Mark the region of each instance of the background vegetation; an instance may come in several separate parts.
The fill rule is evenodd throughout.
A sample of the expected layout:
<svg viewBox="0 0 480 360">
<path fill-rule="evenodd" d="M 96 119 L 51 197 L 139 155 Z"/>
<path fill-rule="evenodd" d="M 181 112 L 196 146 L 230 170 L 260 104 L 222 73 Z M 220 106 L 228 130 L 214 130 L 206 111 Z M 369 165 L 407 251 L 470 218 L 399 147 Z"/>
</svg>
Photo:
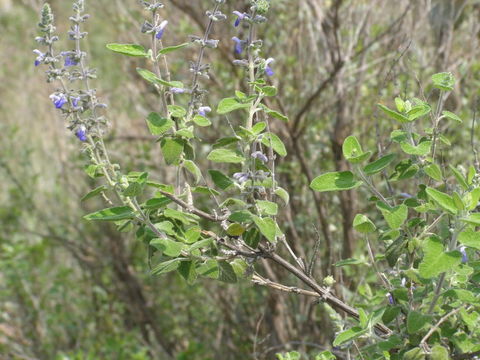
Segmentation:
<svg viewBox="0 0 480 360">
<path fill-rule="evenodd" d="M 87 223 L 82 216 L 101 207 L 101 200 L 78 201 L 95 183 L 81 170 L 86 161 L 75 138 L 71 136 L 48 99 L 51 90 L 44 85 L 43 70 L 33 67 L 36 27 L 42 1 L 31 0 L 0 1 L 0 182 L 0 359 L 160 359 L 161 349 L 168 349 L 173 359 L 274 359 L 274 353 L 294 349 L 310 355 L 328 348 L 335 331 L 327 309 L 311 299 L 264 289 L 247 282 L 234 286 L 204 280 L 189 286 L 177 275 L 150 277 L 145 247 L 128 233 L 120 234 L 107 224 Z M 478 131 L 470 132 L 480 90 L 480 2 L 475 0 L 361 1 L 275 0 L 264 33 L 266 55 L 276 58 L 274 83 L 280 91 L 273 105 L 289 117 L 289 123 L 275 122 L 273 130 L 285 141 L 289 156 L 279 161 L 279 180 L 292 196 L 289 206 L 282 209 L 279 218 L 296 252 L 305 258 L 311 256 L 318 237 L 321 241 L 314 273 L 320 279 L 330 274 L 337 280 L 336 293 L 353 302 L 377 282 L 371 269 L 330 266 L 345 258 L 367 259 L 366 250 L 351 227 L 354 215 L 362 210 L 354 192 L 316 194 L 307 187 L 315 175 L 327 171 L 348 169 L 340 148 L 345 137 L 353 133 L 370 149 L 389 140 L 379 134 L 388 134 L 392 124 L 376 111 L 376 102 L 388 102 L 397 95 L 431 97 L 430 90 L 421 88 L 434 72 L 452 71 L 457 79 L 456 89 L 448 99 L 447 108 L 464 118 L 464 126 L 447 129 L 453 145 L 448 151 L 449 159 L 457 164 L 469 157 L 476 146 Z M 99 96 L 109 104 L 110 131 L 107 140 L 111 153 L 125 170 L 149 170 L 157 179 L 173 179 L 173 169 L 165 165 L 143 119 L 158 106 L 156 96 L 137 74 L 138 59 L 129 60 L 107 51 L 106 43 L 142 43 L 140 31 L 141 7 L 134 2 L 101 0 L 88 2 L 90 62 L 98 71 Z M 221 40 L 219 51 L 207 52 L 213 69 L 208 96 L 216 99 L 243 87 L 243 73 L 232 67 L 234 28 L 225 25 L 216 29 L 213 36 Z M 204 13 L 210 1 L 166 0 L 169 25 L 165 38 L 168 46 L 187 41 L 186 35 L 204 33 Z M 209 142 L 229 126 L 219 116 L 202 136 Z M 184 78 L 188 76 L 185 59 L 195 56 L 185 49 L 185 56 L 171 62 L 171 71 Z M 294 285 L 296 281 L 265 264 L 267 278 Z M 55 13 L 67 19 L 71 6 L 70 1 L 51 0 Z M 224 13 L 247 7 L 247 1 L 229 1 Z M 61 34 L 67 31 L 68 21 L 56 21 Z"/>
</svg>

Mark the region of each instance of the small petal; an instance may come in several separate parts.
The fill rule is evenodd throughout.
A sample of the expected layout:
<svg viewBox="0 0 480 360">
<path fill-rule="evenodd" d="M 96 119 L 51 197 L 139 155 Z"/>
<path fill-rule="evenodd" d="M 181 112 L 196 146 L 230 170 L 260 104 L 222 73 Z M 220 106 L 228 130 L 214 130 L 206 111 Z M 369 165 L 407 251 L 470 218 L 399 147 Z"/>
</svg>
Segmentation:
<svg viewBox="0 0 480 360">
<path fill-rule="evenodd" d="M 208 106 L 202 106 L 198 108 L 198 114 L 205 117 L 207 113 L 211 112 L 211 108 Z"/>
<path fill-rule="evenodd" d="M 462 263 L 467 263 L 468 261 L 468 257 L 466 252 L 466 248 L 465 246 L 461 246 L 460 249 L 459 249 L 462 255 Z"/>
<path fill-rule="evenodd" d="M 234 173 L 233 176 L 241 185 L 249 179 L 249 174 L 247 173 L 241 172 L 237 172 L 239 173 Z"/>
<path fill-rule="evenodd" d="M 236 27 L 238 27 L 241 21 L 246 17 L 248 17 L 248 15 L 244 13 L 242 13 L 238 11 L 233 11 L 233 14 L 237 16 L 237 20 L 236 18 L 234 25 Z"/>
<path fill-rule="evenodd" d="M 268 58 L 265 62 L 265 72 L 267 76 L 273 76 L 274 74 L 274 72 L 270 65 L 271 63 L 275 61 L 273 58 Z"/>
<path fill-rule="evenodd" d="M 386 294 L 387 297 L 390 304 L 392 305 L 396 304 L 395 303 L 394 299 L 391 293 L 390 292 Z"/>
<path fill-rule="evenodd" d="M 60 93 L 61 94 L 51 94 L 50 97 L 51 100 L 54 104 L 57 109 L 61 109 L 62 108 L 64 104 L 68 102 L 67 98 L 64 94 Z"/>
<path fill-rule="evenodd" d="M 251 154 L 252 159 L 253 158 L 255 158 L 263 162 L 264 163 L 268 162 L 268 159 L 266 155 L 259 151 L 257 151 Z"/>
<path fill-rule="evenodd" d="M 86 129 L 84 125 L 81 125 L 78 129 L 75 134 L 78 139 L 83 142 L 87 141 Z"/>
<path fill-rule="evenodd" d="M 186 90 L 182 88 L 175 87 L 171 87 L 173 88 L 170 88 L 170 92 L 174 94 L 181 94 L 186 92 Z"/>
<path fill-rule="evenodd" d="M 158 26 L 156 34 L 156 38 L 160 40 L 163 36 L 165 29 L 168 24 L 168 22 L 169 21 L 165 20 Z"/>
<path fill-rule="evenodd" d="M 243 45 L 244 41 L 236 37 L 232 37 L 232 39 L 235 43 L 235 53 L 240 54 L 243 52 Z"/>
</svg>

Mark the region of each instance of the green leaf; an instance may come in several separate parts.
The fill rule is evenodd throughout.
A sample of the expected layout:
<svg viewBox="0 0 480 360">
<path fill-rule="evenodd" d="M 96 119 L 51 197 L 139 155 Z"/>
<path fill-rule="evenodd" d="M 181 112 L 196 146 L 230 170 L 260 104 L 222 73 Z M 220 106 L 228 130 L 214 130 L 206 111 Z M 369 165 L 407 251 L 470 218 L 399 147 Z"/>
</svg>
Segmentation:
<svg viewBox="0 0 480 360">
<path fill-rule="evenodd" d="M 310 186 L 313 190 L 321 192 L 330 191 L 349 190 L 358 187 L 364 183 L 356 180 L 352 172 L 348 171 L 344 171 L 342 172 L 331 172 L 323 174 L 317 177 L 311 182 Z"/>
<path fill-rule="evenodd" d="M 426 191 L 426 192 L 430 198 L 434 200 L 441 208 L 453 214 L 457 214 L 458 210 L 452 197 L 444 193 L 432 188 L 428 187 L 427 186 Z"/>
<path fill-rule="evenodd" d="M 480 250 L 480 232 L 478 232 L 470 230 L 468 230 L 461 232 L 458 236 L 458 241 L 462 244 L 468 247 L 474 248 L 478 250 Z"/>
<path fill-rule="evenodd" d="M 102 185 L 92 190 L 82 197 L 81 200 L 82 202 L 94 197 L 98 195 L 107 190 L 107 187 L 104 185 Z"/>
<path fill-rule="evenodd" d="M 465 218 L 461 218 L 460 220 L 469 224 L 477 226 L 480 226 L 480 213 L 472 213 L 474 214 L 470 214 L 469 216 Z"/>
<path fill-rule="evenodd" d="M 376 205 L 381 212 L 387 223 L 391 229 L 397 229 L 401 227 L 406 220 L 408 216 L 408 207 L 403 204 L 393 207 L 391 207 L 384 203 L 379 201 Z"/>
<path fill-rule="evenodd" d="M 284 201 L 284 202 L 286 206 L 289 202 L 289 193 L 284 189 L 280 187 L 277 187 L 274 193 L 278 196 Z"/>
<path fill-rule="evenodd" d="M 195 281 L 196 280 L 198 275 L 196 271 L 196 266 L 194 261 L 182 261 L 179 266 L 178 269 L 178 273 L 186 280 L 188 284 L 192 285 Z"/>
<path fill-rule="evenodd" d="M 262 214 L 266 215 L 270 215 L 274 216 L 277 215 L 278 211 L 278 206 L 276 203 L 264 200 L 256 200 L 256 202 L 255 202 L 259 209 Z"/>
<path fill-rule="evenodd" d="M 403 151 L 407 154 L 412 155 L 423 156 L 427 155 L 430 151 L 432 143 L 432 141 L 428 140 L 427 140 L 420 143 L 416 146 L 414 146 L 407 142 L 404 142 L 400 143 L 400 146 Z"/>
<path fill-rule="evenodd" d="M 252 214 L 252 218 L 254 222 L 258 229 L 261 233 L 267 240 L 271 242 L 275 242 L 276 236 L 276 224 L 274 220 L 270 218 L 266 217 L 267 218 L 262 218 Z"/>
<path fill-rule="evenodd" d="M 350 341 L 351 341 L 366 333 L 368 331 L 365 329 L 360 328 L 362 327 L 355 326 L 343 332 L 342 332 L 338 335 L 337 336 L 333 342 L 333 346 L 338 346 Z"/>
<path fill-rule="evenodd" d="M 365 174 L 370 175 L 376 174 L 384 169 L 396 158 L 396 154 L 388 154 L 373 162 L 365 166 L 363 170 L 364 170 Z"/>
<path fill-rule="evenodd" d="M 215 170 L 208 170 L 208 172 L 214 183 L 217 187 L 223 190 L 225 190 L 231 186 L 232 184 L 233 186 L 233 181 L 228 177 L 219 171 Z"/>
<path fill-rule="evenodd" d="M 238 281 L 237 276 L 232 266 L 226 261 L 218 261 L 219 274 L 218 279 L 219 280 L 223 282 L 230 283 L 235 283 Z"/>
<path fill-rule="evenodd" d="M 211 151 L 207 157 L 207 159 L 214 162 L 227 163 L 241 163 L 245 161 L 245 159 L 242 155 L 237 152 L 233 150 L 227 149 L 215 149 Z"/>
<path fill-rule="evenodd" d="M 430 164 L 424 168 L 425 173 L 433 179 L 439 182 L 441 182 L 443 178 L 441 170 L 438 164 Z"/>
<path fill-rule="evenodd" d="M 132 209 L 128 206 L 123 206 L 119 207 L 113 207 L 104 209 L 84 216 L 84 219 L 88 220 L 105 221 L 114 221 L 134 218 L 134 213 Z"/>
<path fill-rule="evenodd" d="M 183 165 L 195 178 L 195 184 L 196 184 L 201 180 L 202 176 L 200 169 L 198 167 L 193 161 L 189 160 L 185 160 L 183 163 Z"/>
<path fill-rule="evenodd" d="M 192 119 L 193 121 L 193 122 L 199 126 L 204 127 L 210 126 L 211 125 L 211 121 L 207 118 L 201 115 L 198 115 L 198 114 Z"/>
<path fill-rule="evenodd" d="M 408 313 L 407 320 L 407 330 L 409 334 L 413 334 L 419 331 L 431 321 L 431 317 L 427 315 L 423 315 L 422 313 L 415 311 L 411 311 Z"/>
<path fill-rule="evenodd" d="M 438 344 L 437 344 L 432 347 L 430 357 L 433 360 L 450 360 L 449 351 L 444 347 Z"/>
<path fill-rule="evenodd" d="M 264 131 L 266 127 L 267 126 L 265 122 L 258 122 L 252 127 L 251 131 L 253 134 L 258 135 Z"/>
<path fill-rule="evenodd" d="M 357 259 L 352 258 L 348 258 L 348 259 L 341 260 L 335 263 L 336 268 L 337 267 L 355 265 L 361 265 L 365 264 L 365 261 Z"/>
<path fill-rule="evenodd" d="M 242 210 L 234 212 L 229 216 L 228 220 L 231 221 L 243 223 L 250 222 L 253 220 L 253 214 L 247 210 Z"/>
<path fill-rule="evenodd" d="M 160 54 L 164 55 L 169 53 L 183 48 L 188 46 L 191 43 L 184 43 L 182 44 L 173 46 L 165 47 L 159 51 L 159 55 Z"/>
<path fill-rule="evenodd" d="M 176 258 L 175 259 L 169 260 L 161 263 L 157 265 L 152 269 L 151 274 L 154 275 L 158 275 L 176 270 L 179 266 L 182 260 L 183 259 Z"/>
<path fill-rule="evenodd" d="M 272 86 L 265 86 L 261 88 L 260 88 L 262 93 L 266 96 L 271 97 L 271 96 L 275 96 L 277 94 L 277 90 L 276 87 Z"/>
<path fill-rule="evenodd" d="M 182 243 L 174 241 L 168 238 L 156 238 L 151 241 L 150 244 L 152 246 L 163 252 L 164 255 L 171 257 L 178 257 L 181 253 L 183 249 L 186 245 Z"/>
<path fill-rule="evenodd" d="M 277 111 L 273 110 L 262 104 L 260 106 L 268 116 L 269 116 L 282 121 L 287 122 L 289 121 L 288 117 L 282 114 Z"/>
<path fill-rule="evenodd" d="M 246 229 L 241 225 L 237 223 L 232 223 L 234 224 L 230 224 L 226 231 L 226 233 L 230 236 L 239 236 L 243 234 L 244 233 Z"/>
<path fill-rule="evenodd" d="M 370 157 L 371 152 L 366 152 L 364 153 L 358 140 L 355 136 L 348 136 L 344 141 L 342 147 L 343 154 L 346 160 L 352 163 L 358 163 L 363 161 Z"/>
<path fill-rule="evenodd" d="M 449 166 L 449 167 L 453 173 L 456 179 L 459 184 L 463 189 L 463 190 L 467 190 L 469 187 L 465 178 L 459 170 L 457 170 L 454 166 L 450 165 Z"/>
<path fill-rule="evenodd" d="M 105 45 L 111 51 L 125 55 L 137 57 L 147 57 L 148 55 L 143 46 L 134 44 L 122 44 L 113 43 Z"/>
<path fill-rule="evenodd" d="M 179 118 L 181 118 L 185 116 L 187 112 L 186 111 L 183 107 L 176 105 L 168 105 L 167 108 L 172 117 Z"/>
<path fill-rule="evenodd" d="M 432 78 L 433 86 L 437 88 L 445 91 L 449 91 L 453 90 L 453 87 L 455 83 L 455 79 L 452 73 L 448 72 L 441 72 L 443 73 L 439 73 L 432 75 Z"/>
<path fill-rule="evenodd" d="M 283 157 L 287 155 L 287 152 L 285 146 L 278 136 L 275 134 L 268 132 L 264 134 L 263 135 L 262 140 L 262 144 L 268 147 L 270 147 L 279 155 Z"/>
<path fill-rule="evenodd" d="M 160 196 L 162 197 L 153 198 L 146 201 L 144 207 L 147 210 L 156 210 L 161 208 L 164 207 L 172 202 L 173 201 L 164 196 Z"/>
<path fill-rule="evenodd" d="M 250 107 L 251 103 L 242 103 L 238 102 L 235 98 L 225 98 L 220 101 L 220 102 L 217 108 L 217 113 L 220 114 L 225 114 L 233 111 L 238 109 L 242 109 Z"/>
<path fill-rule="evenodd" d="M 432 236 L 425 240 L 423 246 L 424 256 L 419 266 L 419 274 L 424 278 L 431 278 L 449 270 L 461 263 L 461 253 L 458 251 L 444 252 L 444 247 L 440 239 L 436 236 Z"/>
<path fill-rule="evenodd" d="M 410 350 L 404 353 L 403 356 L 402 360 L 425 360 L 426 358 L 424 350 L 418 347 L 415 348 Z"/>
<path fill-rule="evenodd" d="M 171 119 L 163 118 L 157 113 L 152 112 L 148 116 L 146 120 L 148 128 L 149 128 L 151 134 L 154 135 L 161 135 L 165 133 L 173 127 L 175 123 Z"/>
<path fill-rule="evenodd" d="M 169 87 L 174 87 L 183 88 L 183 84 L 181 82 L 175 81 L 168 82 L 164 80 L 159 78 L 152 72 L 148 70 L 140 68 L 137 68 L 137 73 L 143 78 L 147 81 L 154 84 L 161 85 Z"/>
<path fill-rule="evenodd" d="M 184 149 L 184 141 L 179 139 L 170 138 L 162 139 L 161 144 L 162 153 L 167 164 L 167 165 L 178 164 L 179 161 Z"/>
<path fill-rule="evenodd" d="M 391 118 L 401 123 L 407 123 L 411 121 L 409 118 L 393 110 L 392 110 L 385 106 L 381 104 L 377 104 L 380 109 Z"/>
<path fill-rule="evenodd" d="M 446 110 L 442 112 L 442 115 L 447 118 L 451 120 L 457 121 L 457 122 L 461 123 L 463 122 L 461 118 L 455 114 L 449 111 L 446 111 Z"/>
<path fill-rule="evenodd" d="M 193 222 L 197 222 L 199 218 L 198 216 L 190 213 L 187 213 L 169 208 L 166 208 L 163 213 L 164 216 L 168 218 L 178 220 L 184 224 L 187 225 L 191 224 Z"/>
<path fill-rule="evenodd" d="M 420 117 L 421 117 L 431 112 L 431 107 L 426 103 L 422 103 L 422 104 L 414 106 L 407 114 L 409 121 L 413 121 Z"/>
<path fill-rule="evenodd" d="M 362 214 L 357 214 L 354 219 L 353 222 L 353 226 L 358 232 L 363 233 L 370 233 L 375 231 L 376 227 L 372 221 L 366 216 Z"/>
</svg>

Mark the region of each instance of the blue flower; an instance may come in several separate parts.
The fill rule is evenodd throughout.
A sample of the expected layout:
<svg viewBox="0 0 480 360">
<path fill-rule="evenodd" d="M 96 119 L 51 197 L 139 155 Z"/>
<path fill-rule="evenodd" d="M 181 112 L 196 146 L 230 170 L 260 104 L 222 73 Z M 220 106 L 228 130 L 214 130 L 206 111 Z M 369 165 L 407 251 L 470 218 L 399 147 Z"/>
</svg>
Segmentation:
<svg viewBox="0 0 480 360">
<path fill-rule="evenodd" d="M 465 246 L 461 246 L 459 249 L 462 255 L 462 263 L 467 263 L 468 261 L 468 257 L 465 249 L 467 248 Z"/>
<path fill-rule="evenodd" d="M 265 72 L 267 76 L 272 76 L 274 75 L 274 71 L 273 70 L 270 66 L 271 63 L 275 61 L 274 60 L 273 58 L 268 58 L 265 62 Z"/>
<path fill-rule="evenodd" d="M 238 27 L 240 23 L 244 18 L 249 17 L 248 14 L 239 12 L 240 11 L 233 11 L 233 15 L 234 13 L 237 17 L 237 18 L 234 24 L 235 27 Z"/>
<path fill-rule="evenodd" d="M 157 27 L 156 32 L 156 38 L 160 40 L 163 36 L 165 29 L 168 24 L 168 22 L 169 21 L 165 20 L 160 23 L 161 24 Z"/>
<path fill-rule="evenodd" d="M 73 107 L 77 108 L 80 100 L 82 99 L 79 97 L 70 97 L 70 98 L 72 102 Z"/>
<path fill-rule="evenodd" d="M 85 126 L 81 125 L 78 129 L 75 134 L 78 139 L 83 142 L 87 141 L 86 129 Z"/>
<path fill-rule="evenodd" d="M 71 52 L 61 52 L 61 54 L 65 59 L 64 65 L 65 67 L 74 66 L 78 64 L 78 60 L 73 56 Z"/>
<path fill-rule="evenodd" d="M 211 108 L 208 106 L 202 106 L 198 108 L 198 114 L 205 117 L 207 113 L 211 112 Z"/>
<path fill-rule="evenodd" d="M 237 180 L 238 182 L 238 183 L 242 184 L 248 180 L 250 176 L 249 175 L 248 173 L 242 172 L 238 172 L 233 174 L 233 178 Z"/>
<path fill-rule="evenodd" d="M 50 98 L 54 104 L 57 109 L 61 109 L 64 104 L 68 102 L 67 97 L 62 93 L 55 94 L 57 93 L 55 93 L 50 95 Z"/>
<path fill-rule="evenodd" d="M 395 303 L 394 299 L 391 293 L 389 291 L 386 295 L 390 304 L 392 305 L 396 304 Z"/>
<path fill-rule="evenodd" d="M 263 162 L 264 163 L 268 162 L 268 159 L 266 155 L 259 151 L 256 151 L 251 154 L 252 159 L 253 158 L 255 158 Z"/>
<path fill-rule="evenodd" d="M 236 37 L 232 37 L 232 39 L 235 43 L 235 53 L 240 54 L 242 53 L 243 49 L 244 41 Z"/>
<path fill-rule="evenodd" d="M 45 59 L 46 55 L 47 54 L 43 53 L 37 49 L 33 50 L 33 51 L 37 56 L 37 58 L 35 60 L 34 65 L 37 66 L 41 64 Z"/>
<path fill-rule="evenodd" d="M 171 89 L 170 87 L 170 92 L 174 94 L 181 94 L 186 92 L 186 89 L 176 87 L 172 87 Z"/>
</svg>

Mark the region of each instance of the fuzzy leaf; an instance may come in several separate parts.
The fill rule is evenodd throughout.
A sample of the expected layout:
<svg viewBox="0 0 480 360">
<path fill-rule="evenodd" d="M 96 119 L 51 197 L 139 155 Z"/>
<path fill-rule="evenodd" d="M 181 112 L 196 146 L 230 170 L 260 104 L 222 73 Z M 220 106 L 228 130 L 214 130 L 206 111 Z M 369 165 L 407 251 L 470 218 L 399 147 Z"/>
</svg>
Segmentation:
<svg viewBox="0 0 480 360">
<path fill-rule="evenodd" d="M 357 181 L 354 176 L 352 172 L 348 171 L 344 171 L 342 172 L 331 172 L 323 174 L 317 177 L 311 182 L 310 186 L 313 190 L 321 192 L 330 191 L 349 190 L 357 187 L 363 184 L 361 181 Z"/>
<path fill-rule="evenodd" d="M 105 45 L 111 51 L 125 55 L 137 57 L 147 57 L 148 55 L 143 46 L 134 44 L 122 44 L 113 43 Z"/>
<path fill-rule="evenodd" d="M 441 241 L 438 237 L 432 236 L 425 240 L 423 247 L 424 256 L 419 266 L 419 275 L 425 278 L 432 278 L 457 266 L 461 261 L 461 253 L 458 251 L 444 252 L 444 247 Z"/>
</svg>

